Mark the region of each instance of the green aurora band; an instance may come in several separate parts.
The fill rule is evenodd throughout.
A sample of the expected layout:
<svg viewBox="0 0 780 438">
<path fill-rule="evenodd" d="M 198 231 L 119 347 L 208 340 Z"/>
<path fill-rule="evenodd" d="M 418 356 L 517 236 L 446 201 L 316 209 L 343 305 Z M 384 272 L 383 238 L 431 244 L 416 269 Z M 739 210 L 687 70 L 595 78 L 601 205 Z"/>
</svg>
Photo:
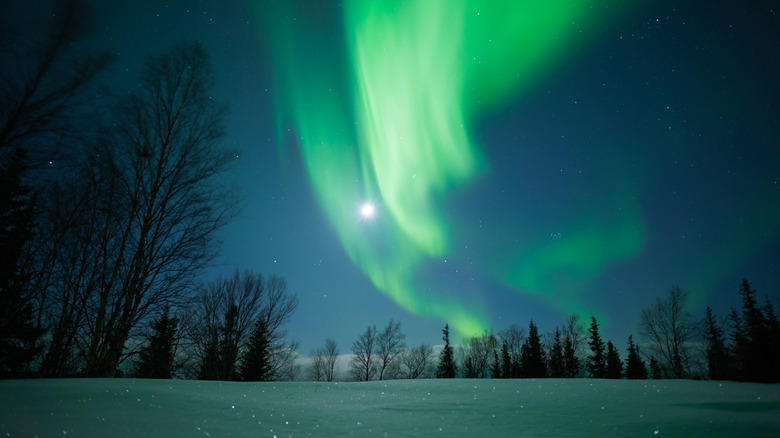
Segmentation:
<svg viewBox="0 0 780 438">
<path fill-rule="evenodd" d="M 434 290 L 418 284 L 419 268 L 453 255 L 452 218 L 446 217 L 444 205 L 449 194 L 490 168 L 470 131 L 477 119 L 517 99 L 560 59 L 583 42 L 583 33 L 610 15 L 608 8 L 562 0 L 500 2 L 427 0 L 407 1 L 345 1 L 343 9 L 343 33 L 335 33 L 300 5 L 277 5 L 272 14 L 258 9 L 258 16 L 265 20 L 277 78 L 277 106 L 281 140 L 299 145 L 314 192 L 352 261 L 369 277 L 375 286 L 407 311 L 447 321 L 460 335 L 475 335 L 491 325 L 479 291 Z M 643 238 L 634 213 L 617 226 L 620 238 L 610 244 L 612 231 L 598 226 L 584 230 L 569 243 L 514 249 L 515 255 L 506 258 L 494 278 L 523 292 L 546 296 L 557 290 L 553 278 L 560 270 L 569 270 L 579 280 L 614 262 L 636 254 L 641 249 Z M 377 204 L 378 215 L 370 221 L 359 218 L 358 205 L 365 200 Z M 569 312 L 581 308 L 574 296 L 562 301 L 552 296 L 549 303 Z"/>
</svg>

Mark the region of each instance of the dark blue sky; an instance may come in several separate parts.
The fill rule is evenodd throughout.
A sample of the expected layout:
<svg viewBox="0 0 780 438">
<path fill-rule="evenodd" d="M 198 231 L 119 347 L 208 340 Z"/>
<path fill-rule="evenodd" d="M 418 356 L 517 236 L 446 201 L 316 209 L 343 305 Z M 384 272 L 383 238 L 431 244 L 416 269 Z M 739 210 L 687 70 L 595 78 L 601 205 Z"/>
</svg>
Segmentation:
<svg viewBox="0 0 780 438">
<path fill-rule="evenodd" d="M 514 323 L 525 326 L 532 317 L 543 331 L 551 330 L 571 312 L 594 313 L 602 320 L 605 337 L 621 345 L 630 333 L 636 333 L 639 312 L 676 284 L 690 293 L 690 310 L 698 318 L 709 303 L 720 316 L 737 304 L 740 278 L 748 277 L 760 294 L 777 298 L 780 290 L 780 159 L 777 141 L 780 118 L 780 22 L 773 2 L 716 3 L 663 1 L 645 5 L 638 2 L 592 2 L 611 16 L 588 28 L 574 49 L 545 66 L 518 92 L 469 120 L 469 136 L 485 165 L 474 176 L 435 198 L 435 210 L 447 220 L 450 246 L 443 254 L 409 261 L 409 284 L 425 307 L 428 294 L 457 307 L 478 307 L 487 328 L 499 331 Z M 213 276 L 239 269 L 284 276 L 301 303 L 288 328 L 305 354 L 331 336 L 345 351 L 368 324 L 384 325 L 391 317 L 401 322 L 409 343 L 439 343 L 445 318 L 401 304 L 371 278 L 336 229 L 313 185 L 306 157 L 301 151 L 296 122 L 278 109 L 289 104 L 279 86 L 288 67 L 278 60 L 286 58 L 316 70 L 322 58 L 342 62 L 347 56 L 343 12 L 337 2 L 310 2 L 279 13 L 283 2 L 157 1 L 120 0 L 97 6 L 98 42 L 117 56 L 107 83 L 130 88 L 147 52 L 160 52 L 179 39 L 200 40 L 210 52 L 218 75 L 214 98 L 230 103 L 227 144 L 242 151 L 239 165 L 227 178 L 241 187 L 247 207 L 222 233 L 224 245 Z M 284 31 L 328 35 L 328 43 L 312 42 L 319 52 L 286 53 L 273 42 L 292 37 Z M 379 221 L 390 221 L 380 192 L 377 198 Z M 371 233 L 382 233 L 385 225 L 356 222 L 358 227 L 376 227 Z M 349 84 L 350 73 L 339 80 Z"/>
</svg>

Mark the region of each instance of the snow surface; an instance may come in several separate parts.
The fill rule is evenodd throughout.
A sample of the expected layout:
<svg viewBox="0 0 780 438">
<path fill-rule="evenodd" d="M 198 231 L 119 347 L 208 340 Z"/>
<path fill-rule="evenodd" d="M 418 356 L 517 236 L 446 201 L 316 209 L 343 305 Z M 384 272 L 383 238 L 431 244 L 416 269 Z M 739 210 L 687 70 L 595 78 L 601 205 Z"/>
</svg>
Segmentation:
<svg viewBox="0 0 780 438">
<path fill-rule="evenodd" d="M 123 379 L 0 380 L 0 435 L 14 437 L 119 437 L 124 436 L 195 437 L 204 436 L 219 437 L 386 436 L 558 437 L 569 436 L 760 437 L 780 437 L 780 385 L 700 381 L 629 381 L 573 379 L 509 380 L 408 380 L 359 383 L 256 383 Z"/>
</svg>

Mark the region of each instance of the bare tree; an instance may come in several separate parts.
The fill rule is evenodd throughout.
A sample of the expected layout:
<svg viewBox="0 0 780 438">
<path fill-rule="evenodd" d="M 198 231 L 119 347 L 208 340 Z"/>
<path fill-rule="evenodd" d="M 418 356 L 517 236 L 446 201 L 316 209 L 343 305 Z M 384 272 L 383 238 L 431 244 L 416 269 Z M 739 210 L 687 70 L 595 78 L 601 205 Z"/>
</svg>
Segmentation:
<svg viewBox="0 0 780 438">
<path fill-rule="evenodd" d="M 335 367 L 338 357 L 338 346 L 334 340 L 329 338 L 325 340 L 325 347 L 313 350 L 310 356 L 311 360 L 311 364 L 309 368 L 308 377 L 314 381 L 326 381 L 330 382 L 334 381 L 335 375 Z"/>
<path fill-rule="evenodd" d="M 574 313 L 568 316 L 561 330 L 562 335 L 565 339 L 569 339 L 572 345 L 572 348 L 576 351 L 581 351 L 586 340 L 585 331 L 578 314 Z"/>
<path fill-rule="evenodd" d="M 332 339 L 329 338 L 325 340 L 325 346 L 323 351 L 324 359 L 324 377 L 326 381 L 331 382 L 335 380 L 336 372 L 336 364 L 338 359 L 339 351 L 337 343 Z"/>
<path fill-rule="evenodd" d="M 581 324 L 579 314 L 573 313 L 566 318 L 566 321 L 560 330 L 563 342 L 563 365 L 565 377 L 571 378 L 580 377 L 583 372 L 581 365 L 585 362 L 583 350 L 583 345 L 585 341 L 584 328 Z"/>
<path fill-rule="evenodd" d="M 510 362 L 510 377 L 515 378 L 520 377 L 521 371 L 520 367 L 521 363 L 522 346 L 525 342 L 526 335 L 525 328 L 513 324 L 506 329 L 499 333 L 499 337 L 506 343 Z"/>
<path fill-rule="evenodd" d="M 485 378 L 489 376 L 490 367 L 489 366 L 490 360 L 493 356 L 498 344 L 497 339 L 492 331 L 485 331 L 483 335 L 472 337 L 464 341 L 464 345 L 461 349 L 463 367 L 461 367 L 466 378 Z"/>
<path fill-rule="evenodd" d="M 61 144 L 65 140 L 76 136 L 85 127 L 83 122 L 84 111 L 95 98 L 95 93 L 90 92 L 96 78 L 108 65 L 110 58 L 107 52 L 92 55 L 77 52 L 78 43 L 91 33 L 93 21 L 91 10 L 85 0 L 60 0 L 54 2 L 54 9 L 48 13 L 48 22 L 24 29 L 14 29 L 19 23 L 12 22 L 14 15 L 5 4 L 3 21 L 0 25 L 5 31 L 0 36 L 0 85 L 0 156 L 15 148 L 27 149 L 32 153 L 33 167 L 39 167 L 46 153 L 49 159 L 56 150 L 42 150 L 41 147 Z M 41 36 L 24 34 L 24 32 L 42 32 Z"/>
<path fill-rule="evenodd" d="M 378 338 L 376 326 L 368 326 L 366 330 L 359 336 L 357 341 L 353 342 L 352 349 L 353 356 L 349 366 L 349 372 L 351 377 L 357 381 L 369 381 L 373 379 L 378 371 L 376 351 L 377 351 L 377 338 Z"/>
<path fill-rule="evenodd" d="M 379 361 L 379 380 L 384 380 L 386 376 L 386 371 L 393 365 L 396 360 L 405 350 L 405 342 L 404 344 L 405 335 L 401 331 L 400 323 L 395 322 L 391 319 L 383 330 L 377 337 L 377 357 Z"/>
<path fill-rule="evenodd" d="M 402 378 L 413 379 L 427 377 L 433 374 L 433 359 L 434 355 L 432 345 L 422 344 L 406 351 L 401 357 L 402 369 L 401 374 Z"/>
<path fill-rule="evenodd" d="M 24 151 L 26 173 L 20 175 L 34 187 L 36 194 L 36 218 L 32 238 L 26 242 L 23 271 L 30 274 L 28 288 L 36 293 L 29 298 L 36 306 L 35 323 L 39 330 L 50 329 L 39 370 L 56 357 L 56 373 L 73 372 L 78 365 L 73 354 L 73 342 L 81 311 L 79 294 L 66 293 L 63 297 L 49 296 L 57 259 L 50 250 L 71 243 L 51 231 L 61 231 L 63 224 L 74 225 L 72 215 L 65 214 L 52 224 L 39 211 L 46 209 L 48 197 L 40 192 L 52 186 L 51 175 L 40 178 L 45 163 L 57 162 L 66 150 L 79 150 L 71 144 L 81 139 L 95 125 L 87 114 L 92 113 L 99 93 L 93 93 L 97 78 L 110 62 L 109 53 L 85 51 L 81 43 L 90 35 L 94 22 L 88 3 L 82 0 L 57 0 L 36 9 L 44 21 L 38 22 L 34 19 L 17 20 L 16 12 L 20 8 L 29 12 L 29 5 L 4 4 L 0 25 L 0 116 L 0 163 L 4 163 L 20 151 Z M 50 306 L 57 307 L 64 306 L 63 317 L 49 322 Z M 80 265 L 62 267 L 78 274 Z"/>
<path fill-rule="evenodd" d="M 641 310 L 639 332 L 650 344 L 651 355 L 656 358 L 662 371 L 673 377 L 682 378 L 687 377 L 690 371 L 688 361 L 688 349 L 687 342 L 693 334 L 694 329 L 690 322 L 690 315 L 685 308 L 688 295 L 675 284 L 671 289 L 666 299 L 657 299 L 654 306 Z"/>
<path fill-rule="evenodd" d="M 198 43 L 178 43 L 168 53 L 149 57 L 141 76 L 139 91 L 120 101 L 114 112 L 116 118 L 101 134 L 91 150 L 88 171 L 96 186 L 103 190 L 94 206 L 103 226 L 95 250 L 99 252 L 97 288 L 91 293 L 87 307 L 83 349 L 87 376 L 109 376 L 115 373 L 132 329 L 153 308 L 172 302 L 186 290 L 194 276 L 215 254 L 214 232 L 225 225 L 234 212 L 234 198 L 216 184 L 215 176 L 226 169 L 233 154 L 218 144 L 225 133 L 222 124 L 225 108 L 211 100 L 210 91 L 213 81 L 212 68 L 204 48 Z"/>
<path fill-rule="evenodd" d="M 287 340 L 285 326 L 298 304 L 297 297 L 288 293 L 284 277 L 271 276 L 267 281 L 260 275 L 248 271 L 240 272 L 236 271 L 231 277 L 224 277 L 202 286 L 195 307 L 196 320 L 189 330 L 189 334 L 199 353 L 201 366 L 209 370 L 222 370 L 222 372 L 206 373 L 203 378 L 218 378 L 230 375 L 237 365 L 237 361 L 248 348 L 249 336 L 254 326 L 259 325 L 263 327 L 264 344 L 267 352 L 261 360 L 267 360 L 267 379 L 278 379 L 289 373 L 296 354 L 297 342 Z M 228 362 L 220 363 L 227 358 L 219 356 L 219 351 L 215 347 L 221 338 L 220 334 L 226 325 L 222 323 L 222 315 L 226 315 L 235 306 L 235 320 L 231 329 L 237 354 L 230 357 Z M 216 360 L 216 364 L 209 363 Z"/>
<path fill-rule="evenodd" d="M 310 356 L 311 362 L 308 372 L 308 378 L 313 381 L 318 382 L 325 380 L 325 353 L 323 348 L 317 348 L 311 352 Z"/>
</svg>

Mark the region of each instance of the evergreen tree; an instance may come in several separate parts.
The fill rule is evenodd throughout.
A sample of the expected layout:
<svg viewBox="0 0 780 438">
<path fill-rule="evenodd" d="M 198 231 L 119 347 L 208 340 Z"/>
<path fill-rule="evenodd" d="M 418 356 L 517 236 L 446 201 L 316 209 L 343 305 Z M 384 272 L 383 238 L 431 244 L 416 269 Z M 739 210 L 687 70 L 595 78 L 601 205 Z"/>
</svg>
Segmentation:
<svg viewBox="0 0 780 438">
<path fill-rule="evenodd" d="M 243 381 L 269 381 L 273 380 L 273 368 L 270 361 L 271 353 L 271 345 L 268 336 L 268 331 L 264 319 L 261 317 L 256 321 L 254 329 L 250 337 L 248 349 L 243 358 L 240 371 Z"/>
<path fill-rule="evenodd" d="M 565 378 L 577 378 L 580 374 L 580 360 L 577 356 L 571 337 L 567 335 L 564 342 L 564 348 L 563 355 Z"/>
<path fill-rule="evenodd" d="M 705 325 L 706 354 L 707 358 L 709 379 L 714 380 L 724 380 L 733 378 L 731 368 L 732 359 L 726 346 L 723 331 L 718 324 L 713 315 L 711 307 L 707 306 L 706 310 Z"/>
<path fill-rule="evenodd" d="M 744 353 L 747 348 L 748 343 L 746 331 L 741 317 L 737 310 L 732 308 L 729 314 L 729 321 L 731 342 L 733 355 L 732 373 L 735 380 L 742 381 L 746 380 L 746 372 L 744 369 Z"/>
<path fill-rule="evenodd" d="M 662 377 L 660 367 L 656 358 L 653 356 L 652 358 L 651 356 L 650 367 L 650 377 L 653 379 L 661 379 Z"/>
<path fill-rule="evenodd" d="M 457 371 L 455 362 L 453 349 L 450 344 L 448 324 L 445 324 L 445 328 L 443 330 L 443 339 L 445 343 L 444 348 L 440 354 L 440 362 L 438 366 L 437 373 L 437 378 L 455 378 Z"/>
<path fill-rule="evenodd" d="M 502 367 L 501 362 L 499 358 L 497 350 L 493 350 L 493 363 L 491 367 L 491 378 L 498 379 L 502 377 Z"/>
<path fill-rule="evenodd" d="M 512 365 L 507 342 L 505 340 L 502 344 L 502 377 L 505 378 L 510 378 L 511 376 Z"/>
<path fill-rule="evenodd" d="M 606 377 L 610 379 L 621 379 L 623 376 L 623 364 L 618 351 L 610 340 L 607 343 L 606 368 Z"/>
<path fill-rule="evenodd" d="M 538 329 L 532 319 L 529 325 L 529 334 L 524 343 L 521 349 L 521 364 L 522 376 L 525 378 L 544 378 L 547 374 L 545 356 L 541 346 L 541 341 L 539 336 Z"/>
<path fill-rule="evenodd" d="M 628 339 L 628 356 L 626 360 L 625 374 L 627 379 L 635 380 L 640 379 L 647 379 L 648 375 L 645 363 L 641 358 L 639 354 L 638 347 L 634 344 L 632 335 L 630 335 Z"/>
<path fill-rule="evenodd" d="M 561 341 L 561 334 L 560 330 L 557 326 L 554 333 L 553 343 L 550 349 L 549 356 L 549 376 L 553 378 L 561 378 L 566 377 L 566 373 L 564 357 L 564 348 Z"/>
<path fill-rule="evenodd" d="M 588 360 L 587 367 L 591 378 L 606 378 L 606 365 L 605 346 L 598 330 L 598 324 L 594 315 L 592 319 L 591 325 L 588 331 L 590 338 L 588 343 L 592 353 Z"/>
<path fill-rule="evenodd" d="M 764 313 L 757 303 L 756 294 L 748 280 L 743 278 L 740 290 L 742 297 L 742 313 L 743 333 L 741 334 L 742 342 L 741 348 L 738 348 L 739 360 L 742 366 L 743 378 L 748 381 L 763 382 L 772 382 L 776 371 L 772 369 L 773 364 L 769 352 L 772 347 L 769 338 L 769 323 Z"/>
<path fill-rule="evenodd" d="M 766 318 L 767 326 L 767 332 L 768 352 L 770 364 L 769 369 L 773 371 L 770 376 L 770 381 L 775 382 L 780 381 L 780 323 L 772 305 L 767 296 L 763 310 Z"/>
<path fill-rule="evenodd" d="M 171 379 L 174 366 L 174 342 L 176 338 L 178 319 L 169 315 L 169 307 L 165 306 L 163 313 L 154 323 L 154 332 L 148 339 L 148 348 L 140 353 L 140 360 L 138 364 L 136 373 L 138 377 L 145 378 Z"/>
<path fill-rule="evenodd" d="M 32 236 L 35 197 L 32 190 L 22 183 L 22 176 L 26 168 L 26 152 L 18 147 L 10 156 L 8 163 L 0 168 L 0 377 L 19 377 L 29 372 L 29 366 L 43 348 L 39 341 L 45 330 L 39 328 L 35 323 L 32 291 L 29 290 L 30 274 L 24 266 L 23 255 L 25 246 Z"/>
</svg>

